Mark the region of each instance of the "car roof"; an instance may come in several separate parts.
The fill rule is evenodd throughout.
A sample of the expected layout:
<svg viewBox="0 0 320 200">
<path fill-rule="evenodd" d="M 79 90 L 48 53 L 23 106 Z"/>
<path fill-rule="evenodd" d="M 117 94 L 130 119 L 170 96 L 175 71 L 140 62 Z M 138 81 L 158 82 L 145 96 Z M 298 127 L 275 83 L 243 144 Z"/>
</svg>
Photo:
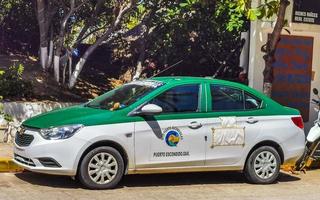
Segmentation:
<svg viewBox="0 0 320 200">
<path fill-rule="evenodd" d="M 211 77 L 200 77 L 182 76 L 168 76 L 166 77 L 157 77 L 151 78 L 151 80 L 155 80 L 163 82 L 167 84 L 177 83 L 179 82 L 188 83 L 188 82 L 192 83 L 196 83 L 207 82 L 219 84 L 226 84 L 232 86 L 236 86 L 241 87 L 245 85 L 229 81 L 217 79 L 215 79 Z"/>
<path fill-rule="evenodd" d="M 200 77 L 182 76 L 169 76 L 165 77 L 155 77 L 148 80 L 154 80 L 162 82 L 169 85 L 173 85 L 199 83 L 204 83 L 219 84 L 237 88 L 242 89 L 254 95 L 264 99 L 266 99 L 264 98 L 270 99 L 260 92 L 246 85 L 240 83 L 223 80 L 217 79 L 215 79 L 211 77 Z"/>
<path fill-rule="evenodd" d="M 205 78 L 199 77 L 183 76 L 169 76 L 165 77 L 155 77 L 151 79 L 154 80 L 160 81 L 165 83 L 169 83 L 173 81 L 182 81 L 186 82 L 184 81 L 196 82 L 200 82 L 205 80 Z"/>
</svg>

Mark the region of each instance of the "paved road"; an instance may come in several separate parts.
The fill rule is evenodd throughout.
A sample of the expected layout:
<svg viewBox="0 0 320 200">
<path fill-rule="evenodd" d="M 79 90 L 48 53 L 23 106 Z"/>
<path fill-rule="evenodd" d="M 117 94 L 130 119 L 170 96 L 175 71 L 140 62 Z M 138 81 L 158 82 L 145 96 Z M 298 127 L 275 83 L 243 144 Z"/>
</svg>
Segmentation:
<svg viewBox="0 0 320 200">
<path fill-rule="evenodd" d="M 7 200 L 12 199 L 17 200 L 23 199 L 28 200 L 35 200 L 39 199 L 44 200 L 59 199 L 63 200 L 70 199 L 101 199 L 105 200 L 110 199 L 114 200 L 119 199 L 141 200 L 154 199 L 168 199 L 172 200 L 181 199 L 194 199 L 201 200 L 224 199 L 241 200 L 245 199 L 260 200 L 284 200 L 282 199 L 297 200 L 306 199 L 311 200 L 320 198 L 320 170 L 314 171 L 310 171 L 306 174 L 295 176 L 284 174 L 283 173 L 278 183 L 271 185 L 255 185 L 247 184 L 241 174 L 232 172 L 224 173 L 219 172 L 209 173 L 176 174 L 154 175 L 133 175 L 125 177 L 119 188 L 112 190 L 94 191 L 83 189 L 78 183 L 67 177 L 43 175 L 28 172 L 28 173 L 11 174 L 7 173 L 0 174 L 0 200 Z"/>
<path fill-rule="evenodd" d="M 13 147 L 12 144 L 7 144 L 1 143 L 1 139 L 3 138 L 0 138 L 0 158 L 11 158 L 13 154 L 12 149 L 13 151 Z M 1 133 L 0 135 L 1 137 Z"/>
</svg>

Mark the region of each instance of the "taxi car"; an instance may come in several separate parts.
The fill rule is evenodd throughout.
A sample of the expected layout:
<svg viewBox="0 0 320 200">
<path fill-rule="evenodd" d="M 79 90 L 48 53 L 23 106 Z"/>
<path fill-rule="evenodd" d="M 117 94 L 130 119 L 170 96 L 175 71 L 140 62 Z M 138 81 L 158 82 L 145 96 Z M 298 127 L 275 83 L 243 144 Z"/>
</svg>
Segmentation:
<svg viewBox="0 0 320 200">
<path fill-rule="evenodd" d="M 160 77 L 151 79 L 135 81 L 108 92 L 87 103 L 67 108 L 52 111 L 29 119 L 25 121 L 15 139 L 14 154 L 14 162 L 30 171 L 75 177 L 87 188 L 96 189 L 114 188 L 125 174 L 130 174 L 234 170 L 243 172 L 245 176 L 250 182 L 260 184 L 267 184 L 275 182 L 279 175 L 280 165 L 294 163 L 300 158 L 304 151 L 305 139 L 302 119 L 298 110 L 283 106 L 253 89 L 241 84 L 208 78 L 180 77 Z"/>
</svg>

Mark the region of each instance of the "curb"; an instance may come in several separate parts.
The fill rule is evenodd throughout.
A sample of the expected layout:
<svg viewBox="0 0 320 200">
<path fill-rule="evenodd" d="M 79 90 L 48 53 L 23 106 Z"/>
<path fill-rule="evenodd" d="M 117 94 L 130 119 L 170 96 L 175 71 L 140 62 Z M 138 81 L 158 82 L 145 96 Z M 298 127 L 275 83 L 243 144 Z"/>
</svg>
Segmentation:
<svg viewBox="0 0 320 200">
<path fill-rule="evenodd" d="M 0 172 L 20 172 L 24 171 L 24 169 L 16 164 L 15 164 L 11 158 L 0 158 Z"/>
</svg>

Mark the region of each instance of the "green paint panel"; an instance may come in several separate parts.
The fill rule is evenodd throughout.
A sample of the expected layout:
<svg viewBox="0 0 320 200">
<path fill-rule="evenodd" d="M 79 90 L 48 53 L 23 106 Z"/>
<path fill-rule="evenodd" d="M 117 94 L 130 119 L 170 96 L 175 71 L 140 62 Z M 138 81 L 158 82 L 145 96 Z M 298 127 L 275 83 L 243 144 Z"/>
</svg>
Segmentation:
<svg viewBox="0 0 320 200">
<path fill-rule="evenodd" d="M 146 120 L 143 118 L 138 116 L 132 117 L 128 116 L 128 113 L 165 91 L 175 86 L 189 84 L 201 84 L 201 88 L 200 112 L 196 113 L 164 114 L 155 116 L 155 119 L 160 120 L 177 119 L 202 118 L 228 116 L 259 116 L 282 115 L 299 115 L 299 111 L 291 108 L 285 107 L 281 105 L 257 91 L 244 85 L 237 83 L 207 78 L 183 77 L 160 77 L 152 79 L 166 83 L 165 85 L 157 89 L 130 106 L 121 110 L 113 111 L 86 107 L 82 105 L 56 110 L 36 116 L 25 121 L 23 125 L 35 128 L 47 128 L 65 125 L 76 124 L 82 124 L 86 126 L 132 122 Z M 262 109 L 250 111 L 224 112 L 208 112 L 211 108 L 210 84 L 218 84 L 225 85 L 241 89 L 263 100 L 263 105 Z"/>
</svg>

